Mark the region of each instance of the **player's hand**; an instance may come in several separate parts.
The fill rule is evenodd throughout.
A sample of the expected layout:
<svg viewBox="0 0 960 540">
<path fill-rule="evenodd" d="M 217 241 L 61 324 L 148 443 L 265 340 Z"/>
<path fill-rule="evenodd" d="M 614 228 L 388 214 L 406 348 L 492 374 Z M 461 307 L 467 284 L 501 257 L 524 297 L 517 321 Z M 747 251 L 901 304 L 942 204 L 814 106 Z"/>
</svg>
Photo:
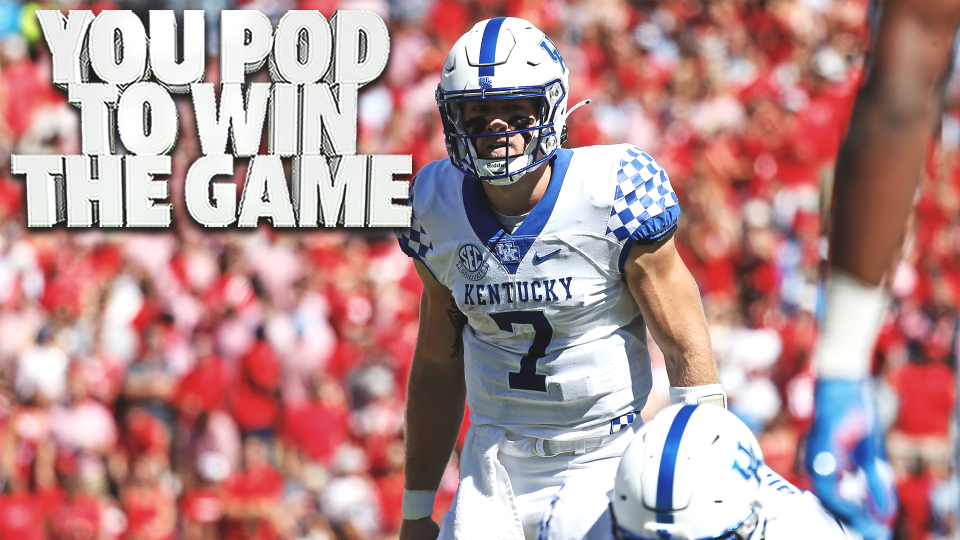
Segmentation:
<svg viewBox="0 0 960 540">
<path fill-rule="evenodd" d="M 400 531 L 399 540 L 437 540 L 440 531 L 439 526 L 430 517 L 427 517 L 415 520 L 403 520 Z"/>
<path fill-rule="evenodd" d="M 883 434 L 876 415 L 871 380 L 817 379 L 813 423 L 808 436 L 805 461 L 812 480 L 814 491 L 828 509 L 868 540 L 888 540 L 892 535 L 890 525 L 896 513 L 897 502 L 892 473 L 885 459 Z M 866 500 L 852 500 L 841 495 L 840 482 L 842 472 L 856 473 L 859 468 L 866 480 Z"/>
</svg>

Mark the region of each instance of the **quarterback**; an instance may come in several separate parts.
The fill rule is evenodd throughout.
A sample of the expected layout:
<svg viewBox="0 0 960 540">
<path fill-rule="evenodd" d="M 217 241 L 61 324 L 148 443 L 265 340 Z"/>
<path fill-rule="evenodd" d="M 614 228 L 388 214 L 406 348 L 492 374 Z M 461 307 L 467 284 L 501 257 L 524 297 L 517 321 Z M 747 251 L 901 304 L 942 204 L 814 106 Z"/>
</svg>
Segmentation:
<svg viewBox="0 0 960 540">
<path fill-rule="evenodd" d="M 787 540 L 807 538 L 826 540 L 860 539 L 858 534 L 846 528 L 826 510 L 812 493 L 799 490 L 765 465 L 759 443 L 747 427 L 731 413 L 718 407 L 691 405 L 674 405 L 663 410 L 638 433 L 623 455 L 616 477 L 582 477 L 569 480 L 557 494 L 541 524 L 538 540 L 661 540 L 665 539 L 738 540 Z"/>
<path fill-rule="evenodd" d="M 397 231 L 402 250 L 412 258 L 423 284 L 418 341 L 410 374 L 407 407 L 403 540 L 466 539 L 532 539 L 553 497 L 565 480 L 580 475 L 614 475 L 621 455 L 641 422 L 637 419 L 652 385 L 646 329 L 664 352 L 674 403 L 716 402 L 724 406 L 697 286 L 678 254 L 672 238 L 681 208 L 666 173 L 649 154 L 629 144 L 563 150 L 570 73 L 552 40 L 523 19 L 500 17 L 480 22 L 456 42 L 443 67 L 436 96 L 450 159 L 427 164 L 416 176 L 410 190 L 411 226 Z M 458 434 L 465 397 L 471 410 L 471 425 L 460 460 L 460 484 L 451 509 L 438 526 L 432 519 L 434 496 Z"/>
</svg>

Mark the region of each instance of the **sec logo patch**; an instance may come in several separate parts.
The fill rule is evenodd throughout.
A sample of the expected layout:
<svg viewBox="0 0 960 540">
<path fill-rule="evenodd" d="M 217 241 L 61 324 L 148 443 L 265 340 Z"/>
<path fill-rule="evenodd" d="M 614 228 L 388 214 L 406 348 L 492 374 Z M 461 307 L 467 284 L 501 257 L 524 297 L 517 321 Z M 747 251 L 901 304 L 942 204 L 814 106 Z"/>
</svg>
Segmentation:
<svg viewBox="0 0 960 540">
<path fill-rule="evenodd" d="M 463 276 L 469 280 L 476 281 L 483 278 L 486 274 L 489 268 L 489 264 L 485 262 L 483 250 L 474 244 L 470 243 L 463 245 L 459 248 L 457 266 L 458 269 Z"/>
</svg>

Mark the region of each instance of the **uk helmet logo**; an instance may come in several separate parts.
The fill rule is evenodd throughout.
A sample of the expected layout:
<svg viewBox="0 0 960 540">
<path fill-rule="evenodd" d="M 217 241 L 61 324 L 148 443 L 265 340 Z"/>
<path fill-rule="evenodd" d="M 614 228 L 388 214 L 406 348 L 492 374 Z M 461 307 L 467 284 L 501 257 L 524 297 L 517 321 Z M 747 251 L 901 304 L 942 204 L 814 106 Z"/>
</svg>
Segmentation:
<svg viewBox="0 0 960 540">
<path fill-rule="evenodd" d="M 505 264 L 512 263 L 520 263 L 519 249 L 515 242 L 511 240 L 504 240 L 497 243 L 495 249 L 500 262 Z"/>
<path fill-rule="evenodd" d="M 489 269 L 489 265 L 485 260 L 484 251 L 473 243 L 468 243 L 461 246 L 458 253 L 457 268 L 464 277 L 470 280 L 475 281 L 483 278 L 487 273 Z"/>
</svg>

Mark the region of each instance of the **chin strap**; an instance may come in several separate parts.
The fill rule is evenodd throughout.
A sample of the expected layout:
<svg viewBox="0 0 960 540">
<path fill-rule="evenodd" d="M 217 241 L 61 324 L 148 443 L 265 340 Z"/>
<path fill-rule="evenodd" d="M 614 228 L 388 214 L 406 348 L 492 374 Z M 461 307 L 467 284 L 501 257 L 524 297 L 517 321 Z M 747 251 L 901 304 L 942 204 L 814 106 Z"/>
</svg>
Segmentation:
<svg viewBox="0 0 960 540">
<path fill-rule="evenodd" d="M 481 172 L 486 171 L 492 176 L 504 174 L 509 170 L 522 169 L 530 164 L 533 157 L 525 153 L 504 158 L 492 159 L 476 158 L 477 167 Z M 514 183 L 528 171 L 517 173 L 511 173 L 508 177 L 504 178 L 489 179 L 485 175 L 481 175 L 481 178 L 492 185 L 509 185 Z"/>
</svg>

